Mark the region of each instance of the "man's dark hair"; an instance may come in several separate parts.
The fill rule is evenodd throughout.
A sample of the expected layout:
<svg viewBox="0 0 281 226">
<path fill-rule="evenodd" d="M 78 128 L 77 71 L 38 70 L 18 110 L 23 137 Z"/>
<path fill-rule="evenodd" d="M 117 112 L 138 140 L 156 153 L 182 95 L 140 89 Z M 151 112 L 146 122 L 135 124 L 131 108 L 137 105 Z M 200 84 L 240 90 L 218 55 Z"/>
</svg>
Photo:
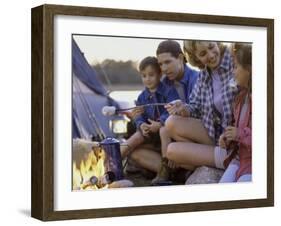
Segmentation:
<svg viewBox="0 0 281 226">
<path fill-rule="evenodd" d="M 178 58 L 180 54 L 182 54 L 184 59 L 184 63 L 186 63 L 187 62 L 185 58 L 182 50 L 180 45 L 177 41 L 171 40 L 165 40 L 160 43 L 157 48 L 156 53 L 157 57 L 159 54 L 166 53 L 170 53 L 173 57 Z"/>
<path fill-rule="evenodd" d="M 158 73 L 161 73 L 161 70 L 159 65 L 158 62 L 157 58 L 155 57 L 154 57 L 149 56 L 145 58 L 140 62 L 139 69 L 140 72 L 144 70 L 147 66 L 151 65 Z"/>
</svg>

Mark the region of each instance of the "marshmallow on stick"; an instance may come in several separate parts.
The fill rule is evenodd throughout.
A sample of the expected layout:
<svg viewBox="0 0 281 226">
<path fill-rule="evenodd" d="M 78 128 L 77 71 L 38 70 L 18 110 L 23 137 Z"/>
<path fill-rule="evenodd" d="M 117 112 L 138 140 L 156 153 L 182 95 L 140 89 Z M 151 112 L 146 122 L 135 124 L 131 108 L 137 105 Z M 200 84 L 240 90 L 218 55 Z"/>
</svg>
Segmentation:
<svg viewBox="0 0 281 226">
<path fill-rule="evenodd" d="M 116 114 L 116 107 L 114 106 L 104 106 L 102 109 L 102 114 L 106 116 L 111 116 L 115 114 Z"/>
<path fill-rule="evenodd" d="M 134 109 L 138 107 L 157 106 L 163 106 L 167 104 L 174 104 L 179 101 L 181 100 L 175 100 L 169 103 L 155 103 L 140 105 L 134 107 L 121 109 L 116 109 L 116 107 L 114 106 L 104 106 L 102 109 L 102 114 L 106 116 L 111 116 L 119 113 L 128 111 Z"/>
</svg>

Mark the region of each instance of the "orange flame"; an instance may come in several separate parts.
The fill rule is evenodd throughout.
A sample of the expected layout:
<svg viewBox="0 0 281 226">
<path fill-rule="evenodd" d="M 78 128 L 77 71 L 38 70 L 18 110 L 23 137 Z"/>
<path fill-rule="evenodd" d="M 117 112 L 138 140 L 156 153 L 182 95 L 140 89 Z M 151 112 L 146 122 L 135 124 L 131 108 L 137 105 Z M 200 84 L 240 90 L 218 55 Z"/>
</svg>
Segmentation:
<svg viewBox="0 0 281 226">
<path fill-rule="evenodd" d="M 105 151 L 102 149 L 98 147 L 99 148 L 96 148 L 88 154 L 86 159 L 81 161 L 80 163 L 80 167 L 78 169 L 75 161 L 73 161 L 73 190 L 94 190 L 99 188 L 97 186 L 90 183 L 90 178 L 94 176 L 98 178 L 102 177 L 105 173 L 104 161 L 105 159 Z M 108 186 L 106 186 L 102 188 L 106 188 Z"/>
</svg>

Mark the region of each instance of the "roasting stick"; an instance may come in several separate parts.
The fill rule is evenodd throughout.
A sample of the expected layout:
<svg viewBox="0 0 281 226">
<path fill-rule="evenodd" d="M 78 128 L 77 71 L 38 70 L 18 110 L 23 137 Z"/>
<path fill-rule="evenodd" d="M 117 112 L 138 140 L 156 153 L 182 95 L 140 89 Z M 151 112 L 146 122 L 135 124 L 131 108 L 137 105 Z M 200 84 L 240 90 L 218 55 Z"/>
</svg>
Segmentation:
<svg viewBox="0 0 281 226">
<path fill-rule="evenodd" d="M 120 109 L 115 110 L 118 112 L 131 110 L 139 107 L 143 107 L 154 106 L 163 106 L 167 104 L 168 103 L 153 103 L 149 104 L 139 105 L 137 106 L 128 108 Z"/>
<path fill-rule="evenodd" d="M 114 106 L 104 106 L 102 109 L 102 111 L 103 115 L 107 116 L 111 116 L 115 114 L 127 111 L 138 108 L 139 107 L 157 106 L 164 106 L 168 104 L 174 104 L 178 101 L 180 100 L 176 100 L 174 101 L 173 101 L 169 103 L 152 103 L 148 104 L 140 105 L 133 107 L 121 109 L 116 109 L 116 107 Z"/>
</svg>

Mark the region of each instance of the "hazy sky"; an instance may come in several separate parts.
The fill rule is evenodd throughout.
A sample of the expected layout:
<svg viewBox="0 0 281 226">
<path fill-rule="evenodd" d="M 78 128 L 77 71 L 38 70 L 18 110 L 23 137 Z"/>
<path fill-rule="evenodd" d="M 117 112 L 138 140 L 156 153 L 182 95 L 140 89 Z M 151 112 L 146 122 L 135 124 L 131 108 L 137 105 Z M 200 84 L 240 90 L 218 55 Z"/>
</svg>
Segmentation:
<svg viewBox="0 0 281 226">
<path fill-rule="evenodd" d="M 75 35 L 74 38 L 81 50 L 84 54 L 89 63 L 92 64 L 97 62 L 101 62 L 105 59 L 113 59 L 118 61 L 120 60 L 125 61 L 130 60 L 139 62 L 142 59 L 147 56 L 156 56 L 156 49 L 159 43 L 164 40 L 158 39 L 131 38 L 117 37 L 95 36 L 81 36 Z M 178 42 L 182 45 L 182 41 Z"/>
</svg>

